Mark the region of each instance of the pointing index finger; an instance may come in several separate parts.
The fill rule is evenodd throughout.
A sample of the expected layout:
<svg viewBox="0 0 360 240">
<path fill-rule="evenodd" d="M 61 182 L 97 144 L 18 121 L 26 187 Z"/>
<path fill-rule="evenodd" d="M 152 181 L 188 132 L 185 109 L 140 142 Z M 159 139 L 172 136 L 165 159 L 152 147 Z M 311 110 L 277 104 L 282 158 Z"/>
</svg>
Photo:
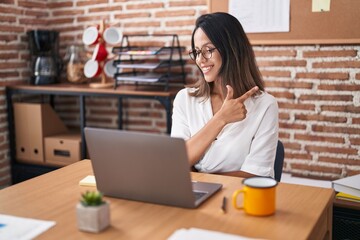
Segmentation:
<svg viewBox="0 0 360 240">
<path fill-rule="evenodd" d="M 256 86 L 254 87 L 238 98 L 241 103 L 242 101 L 242 103 L 247 99 L 250 97 L 260 89 Z"/>
</svg>

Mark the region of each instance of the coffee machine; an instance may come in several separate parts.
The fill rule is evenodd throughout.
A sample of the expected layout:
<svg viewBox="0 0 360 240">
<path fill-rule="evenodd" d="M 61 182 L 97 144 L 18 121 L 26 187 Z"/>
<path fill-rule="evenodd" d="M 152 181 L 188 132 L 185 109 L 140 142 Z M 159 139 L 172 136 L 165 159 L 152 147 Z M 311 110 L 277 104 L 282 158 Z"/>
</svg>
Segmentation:
<svg viewBox="0 0 360 240">
<path fill-rule="evenodd" d="M 59 34 L 57 31 L 45 30 L 32 30 L 27 32 L 30 50 L 31 64 L 31 69 L 32 73 L 30 81 L 31 84 L 38 85 L 50 84 L 55 83 L 59 81 L 62 68 L 63 64 L 61 59 L 59 55 Z"/>
</svg>

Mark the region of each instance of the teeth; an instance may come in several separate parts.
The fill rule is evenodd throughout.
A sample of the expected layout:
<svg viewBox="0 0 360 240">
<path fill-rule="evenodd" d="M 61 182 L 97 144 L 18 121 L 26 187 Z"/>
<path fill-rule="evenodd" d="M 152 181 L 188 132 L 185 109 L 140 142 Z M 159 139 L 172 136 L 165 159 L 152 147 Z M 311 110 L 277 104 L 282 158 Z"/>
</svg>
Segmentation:
<svg viewBox="0 0 360 240">
<path fill-rule="evenodd" d="M 210 66 L 208 67 L 203 67 L 202 70 L 203 72 L 207 72 L 212 68 Z"/>
</svg>

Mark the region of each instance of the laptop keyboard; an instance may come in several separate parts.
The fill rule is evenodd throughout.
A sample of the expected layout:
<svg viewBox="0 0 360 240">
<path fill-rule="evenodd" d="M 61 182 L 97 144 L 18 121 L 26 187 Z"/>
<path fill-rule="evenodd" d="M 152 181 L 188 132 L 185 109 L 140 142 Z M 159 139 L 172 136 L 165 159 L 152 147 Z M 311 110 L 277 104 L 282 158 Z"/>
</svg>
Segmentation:
<svg viewBox="0 0 360 240">
<path fill-rule="evenodd" d="M 196 192 L 194 191 L 193 193 L 195 197 L 195 200 L 197 200 L 201 198 L 202 197 L 208 193 L 204 192 Z"/>
</svg>

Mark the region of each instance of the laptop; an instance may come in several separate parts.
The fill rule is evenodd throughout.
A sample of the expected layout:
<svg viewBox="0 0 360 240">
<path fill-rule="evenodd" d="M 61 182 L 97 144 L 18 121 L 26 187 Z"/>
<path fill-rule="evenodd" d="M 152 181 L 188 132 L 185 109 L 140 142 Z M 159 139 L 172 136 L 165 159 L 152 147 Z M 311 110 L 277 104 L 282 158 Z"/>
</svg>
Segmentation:
<svg viewBox="0 0 360 240">
<path fill-rule="evenodd" d="M 88 150 L 92 164 L 98 190 L 106 196 L 151 203 L 187 208 L 196 208 L 216 192 L 222 188 L 222 184 L 205 182 L 191 182 L 190 167 L 188 161 L 184 140 L 179 138 L 173 138 L 167 135 L 163 135 L 147 133 L 133 132 L 114 129 L 105 129 L 85 127 L 85 137 Z"/>
</svg>

